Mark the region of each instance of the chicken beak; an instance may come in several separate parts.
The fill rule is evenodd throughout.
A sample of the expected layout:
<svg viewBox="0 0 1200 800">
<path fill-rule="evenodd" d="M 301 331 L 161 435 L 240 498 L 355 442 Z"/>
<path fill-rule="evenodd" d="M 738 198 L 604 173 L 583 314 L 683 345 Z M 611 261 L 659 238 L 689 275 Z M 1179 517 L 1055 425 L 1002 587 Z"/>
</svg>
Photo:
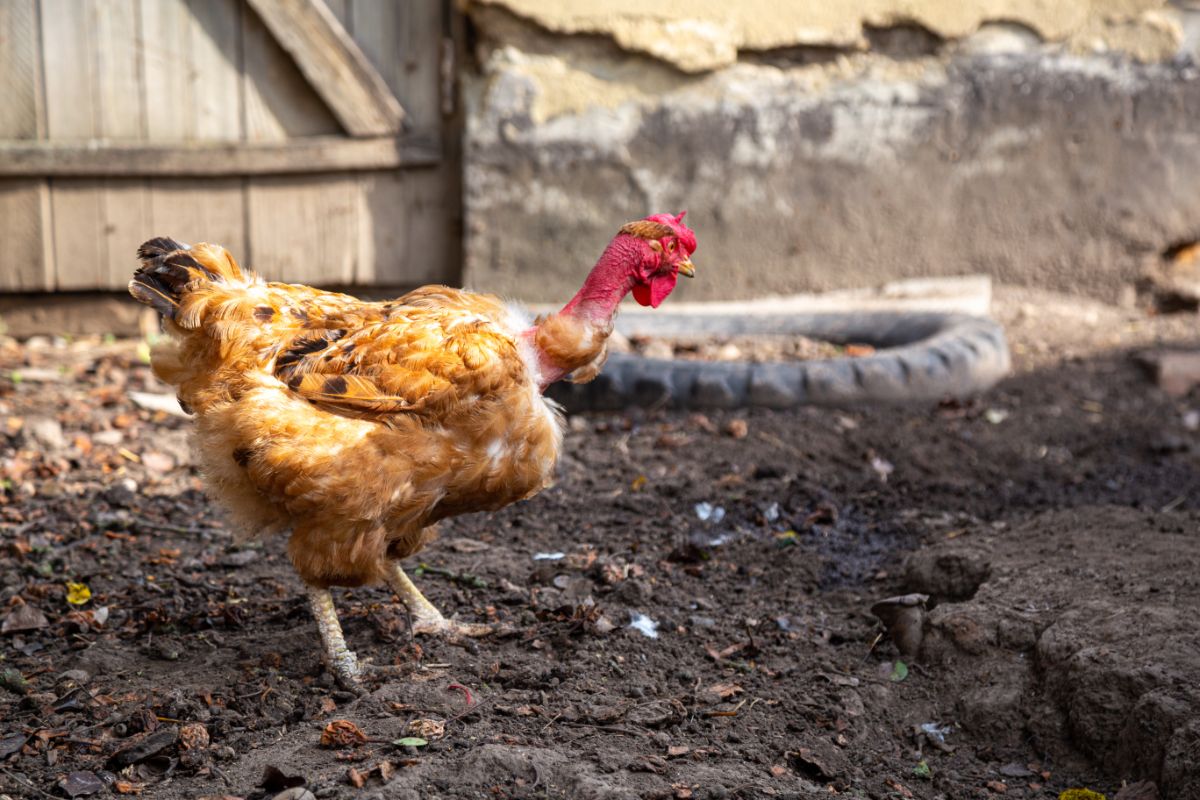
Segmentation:
<svg viewBox="0 0 1200 800">
<path fill-rule="evenodd" d="M 678 269 L 678 273 L 686 277 L 691 278 L 695 276 L 695 269 L 690 259 L 684 259 L 677 264 Z"/>
</svg>

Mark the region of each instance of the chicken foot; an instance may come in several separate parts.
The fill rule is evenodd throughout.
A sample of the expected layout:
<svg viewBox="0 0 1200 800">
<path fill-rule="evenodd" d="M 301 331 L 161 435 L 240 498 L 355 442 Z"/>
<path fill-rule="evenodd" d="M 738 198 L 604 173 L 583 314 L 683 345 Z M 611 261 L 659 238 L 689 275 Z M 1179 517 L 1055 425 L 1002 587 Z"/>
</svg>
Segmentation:
<svg viewBox="0 0 1200 800">
<path fill-rule="evenodd" d="M 445 618 L 441 613 L 420 591 L 412 582 L 398 563 L 392 563 L 393 569 L 387 573 L 387 581 L 391 589 L 399 596 L 401 601 L 409 610 L 413 634 L 437 635 L 445 637 L 453 641 L 486 636 L 496 632 L 493 627 L 485 624 L 463 623 Z"/>
<path fill-rule="evenodd" d="M 378 666 L 360 660 L 346 643 L 331 593 L 328 589 L 309 587 L 308 594 L 311 611 L 315 619 L 328 663 L 340 685 L 347 689 L 354 690 L 360 688 L 362 676 L 368 671 L 391 674 L 401 668 Z M 408 609 L 414 634 L 438 635 L 455 642 L 493 634 L 497 629 L 485 624 L 463 623 L 445 618 L 409 579 L 399 564 L 393 564 L 393 569 L 388 575 L 388 584 Z"/>
<path fill-rule="evenodd" d="M 336 611 L 331 593 L 328 589 L 309 587 L 308 591 L 310 607 L 318 628 L 328 663 L 338 681 L 345 688 L 354 689 L 359 683 L 363 670 L 355 653 L 348 648 Z"/>
</svg>

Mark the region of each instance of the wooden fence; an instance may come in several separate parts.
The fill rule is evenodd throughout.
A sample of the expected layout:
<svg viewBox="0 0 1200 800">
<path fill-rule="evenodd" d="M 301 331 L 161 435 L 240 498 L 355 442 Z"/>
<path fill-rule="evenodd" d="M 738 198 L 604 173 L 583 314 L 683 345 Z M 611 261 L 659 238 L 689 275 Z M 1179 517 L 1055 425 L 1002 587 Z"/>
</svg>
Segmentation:
<svg viewBox="0 0 1200 800">
<path fill-rule="evenodd" d="M 455 22 L 447 0 L 0 0 L 0 293 L 122 289 L 128 281 L 138 243 L 154 235 L 222 243 L 247 265 L 272 278 L 312 283 L 392 286 L 458 279 L 460 198 L 453 89 Z"/>
</svg>

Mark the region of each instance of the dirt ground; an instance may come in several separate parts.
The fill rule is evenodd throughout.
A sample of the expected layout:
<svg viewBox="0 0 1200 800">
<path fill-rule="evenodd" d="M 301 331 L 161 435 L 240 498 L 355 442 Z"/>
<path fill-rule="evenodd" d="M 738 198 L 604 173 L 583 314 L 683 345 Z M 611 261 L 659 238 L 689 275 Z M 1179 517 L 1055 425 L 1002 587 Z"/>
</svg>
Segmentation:
<svg viewBox="0 0 1200 800">
<path fill-rule="evenodd" d="M 407 636 L 404 614 L 381 588 L 336 593 L 350 646 L 376 661 L 409 665 L 408 677 L 373 683 L 362 698 L 337 689 L 322 669 L 316 631 L 280 538 L 237 546 L 188 465 L 187 419 L 134 405 L 129 392 L 162 393 L 132 342 L 8 342 L 0 348 L 0 647 L 0 795 L 18 798 L 135 794 L 155 798 L 306 796 L 301 783 L 318 798 L 1050 798 L 1082 786 L 1121 800 L 1200 797 L 1200 544 L 1200 393 L 1173 400 L 1153 386 L 1131 356 L 1154 343 L 1200 346 L 1197 316 L 1152 317 L 1073 299 L 1005 290 L 996 303 L 1013 345 L 1016 373 L 982 399 L 933 407 L 705 413 L 648 411 L 571 418 L 557 486 L 499 514 L 451 519 L 410 571 L 438 607 L 463 619 L 508 622 L 514 632 L 467 648 Z M 901 657 L 869 609 L 879 600 L 915 590 L 932 595 L 917 658 Z M 335 719 L 351 722 L 367 741 L 323 747 L 322 733 Z"/>
</svg>

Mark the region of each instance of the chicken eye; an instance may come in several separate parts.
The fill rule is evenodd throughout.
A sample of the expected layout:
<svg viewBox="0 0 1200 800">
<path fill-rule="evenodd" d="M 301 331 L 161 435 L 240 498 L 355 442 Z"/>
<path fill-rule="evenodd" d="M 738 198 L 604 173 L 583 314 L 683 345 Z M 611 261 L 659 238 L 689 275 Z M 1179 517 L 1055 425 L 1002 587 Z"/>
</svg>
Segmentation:
<svg viewBox="0 0 1200 800">
<path fill-rule="evenodd" d="M 673 253 L 676 247 L 676 241 L 674 240 L 668 241 L 667 248 L 666 248 L 668 253 Z"/>
</svg>

